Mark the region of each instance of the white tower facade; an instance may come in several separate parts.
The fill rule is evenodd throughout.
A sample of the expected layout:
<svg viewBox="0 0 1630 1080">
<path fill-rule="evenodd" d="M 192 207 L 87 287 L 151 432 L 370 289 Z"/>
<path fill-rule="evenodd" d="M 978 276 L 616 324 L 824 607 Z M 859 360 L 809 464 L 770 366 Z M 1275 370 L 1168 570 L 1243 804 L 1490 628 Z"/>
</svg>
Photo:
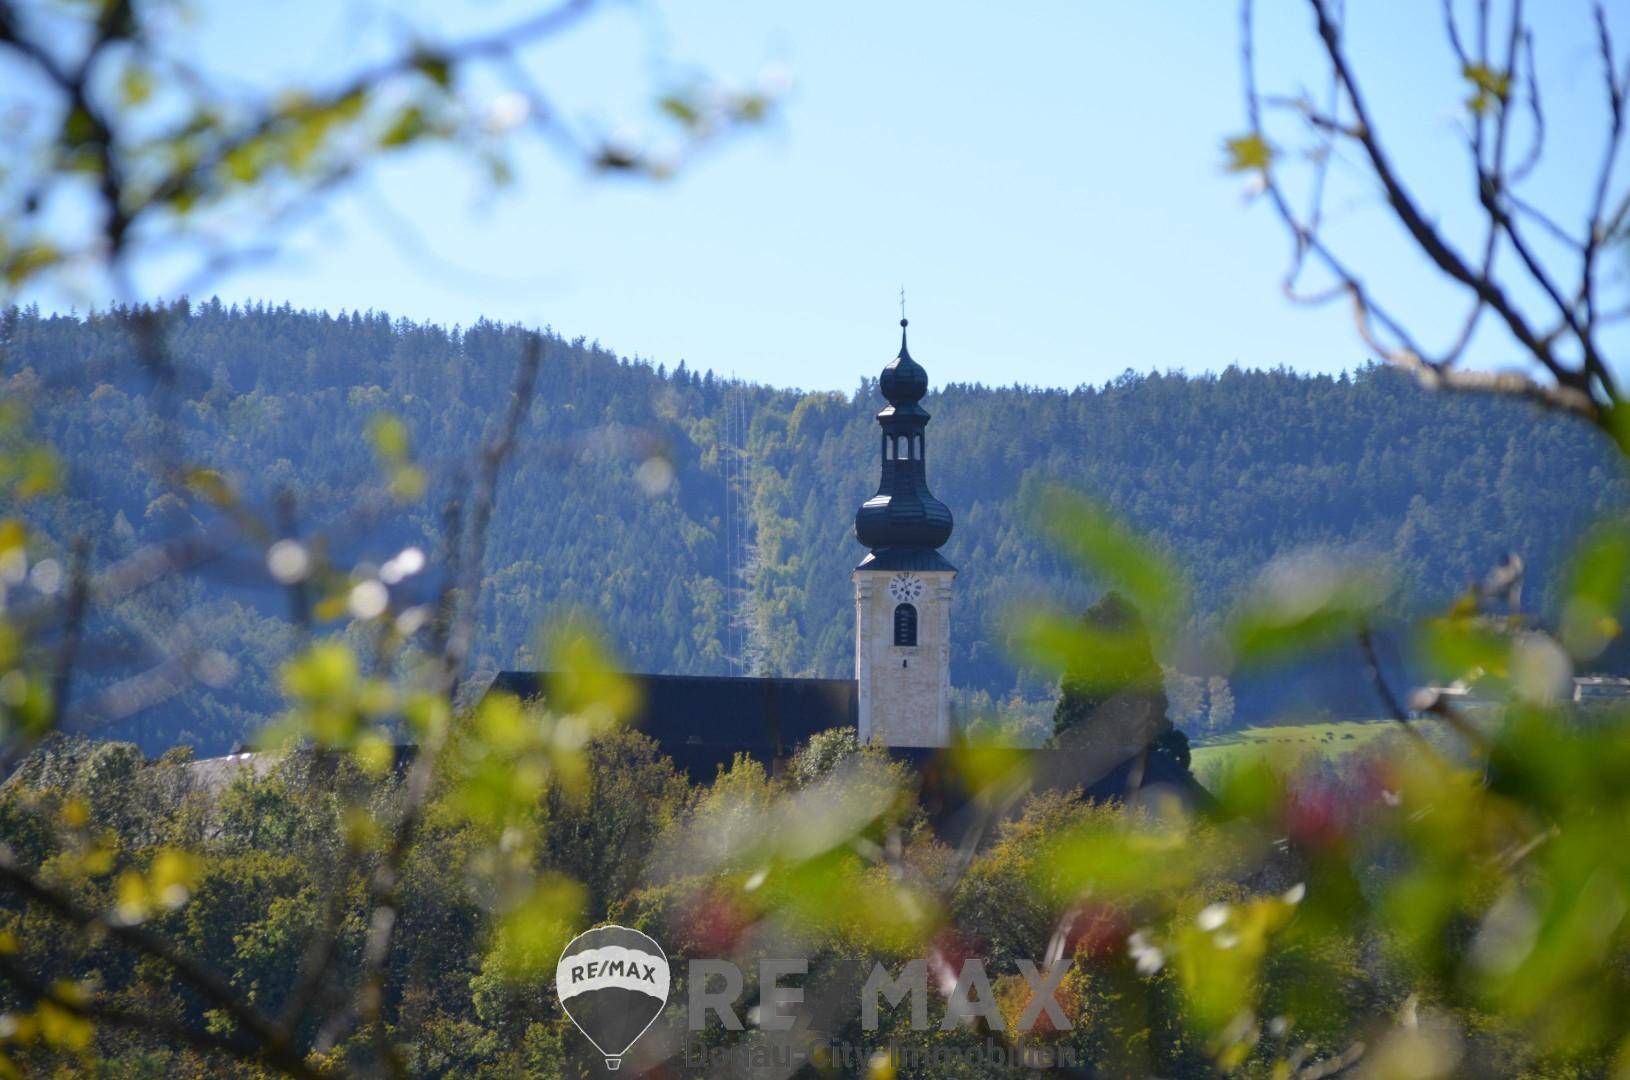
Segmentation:
<svg viewBox="0 0 1630 1080">
<path fill-rule="evenodd" d="M 949 699 L 952 596 L 956 570 L 938 552 L 953 531 L 950 510 L 931 494 L 926 483 L 925 429 L 930 416 L 919 404 L 927 389 L 927 372 L 908 355 L 902 318 L 902 345 L 899 355 L 884 370 L 878 384 L 889 404 L 876 416 L 882 429 L 880 489 L 856 514 L 856 537 L 871 551 L 852 573 L 856 605 L 856 668 L 860 741 L 900 747 L 944 747 L 952 740 Z"/>
<path fill-rule="evenodd" d="M 856 676 L 858 683 L 860 740 L 892 746 L 943 747 L 951 742 L 949 690 L 951 610 L 955 570 L 898 571 L 857 569 L 853 574 L 856 602 Z"/>
</svg>

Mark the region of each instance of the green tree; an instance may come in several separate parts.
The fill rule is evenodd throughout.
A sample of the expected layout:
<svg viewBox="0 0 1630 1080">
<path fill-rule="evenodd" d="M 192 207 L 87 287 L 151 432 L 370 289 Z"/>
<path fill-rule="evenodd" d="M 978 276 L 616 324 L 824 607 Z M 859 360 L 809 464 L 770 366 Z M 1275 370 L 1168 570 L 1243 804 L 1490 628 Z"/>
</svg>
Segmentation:
<svg viewBox="0 0 1630 1080">
<path fill-rule="evenodd" d="M 1161 668 L 1155 658 L 1150 636 L 1135 608 L 1115 590 L 1104 594 L 1081 618 L 1080 630 L 1091 662 L 1063 673 L 1053 719 L 1054 741 L 1061 745 L 1127 745 L 1141 750 L 1170 729 Z"/>
</svg>

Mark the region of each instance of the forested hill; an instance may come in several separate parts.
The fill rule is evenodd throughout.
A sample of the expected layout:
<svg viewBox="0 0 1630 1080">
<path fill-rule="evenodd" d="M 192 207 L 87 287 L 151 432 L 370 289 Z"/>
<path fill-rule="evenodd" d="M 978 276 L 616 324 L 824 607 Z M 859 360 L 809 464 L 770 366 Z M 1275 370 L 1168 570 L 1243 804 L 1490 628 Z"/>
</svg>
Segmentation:
<svg viewBox="0 0 1630 1080">
<path fill-rule="evenodd" d="M 929 482 L 957 517 L 945 554 L 959 569 L 952 677 L 963 689 L 1044 694 L 1044 681 L 1017 668 L 1003 641 L 1007 605 L 1041 593 L 1084 605 L 1098 590 L 1034 537 L 1020 508 L 1030 488 L 1054 479 L 1099 496 L 1186 564 L 1204 609 L 1216 612 L 1275 554 L 1308 544 L 1352 546 L 1395 558 L 1404 578 L 1399 604 L 1424 604 L 1461 588 L 1510 548 L 1530 564 L 1527 606 L 1544 610 L 1561 555 L 1586 522 L 1624 502 L 1627 487 L 1605 449 L 1584 427 L 1489 398 L 1430 396 L 1391 371 L 1372 369 L 1339 378 L 1232 369 L 1216 377 L 1128 373 L 1106 385 L 1065 390 L 937 384 L 927 399 Z M 481 666 L 527 665 L 539 620 L 574 606 L 592 613 L 634 669 L 690 674 L 740 671 L 841 676 L 852 671 L 852 514 L 877 483 L 876 374 L 895 352 L 890 330 L 880 326 L 875 355 L 836 358 L 860 384 L 854 394 L 807 393 L 724 382 L 712 373 L 624 360 L 596 344 L 551 338 L 522 444 L 502 483 L 487 556 Z M 3 321 L 7 396 L 31 402 L 36 430 L 67 459 L 69 504 L 26 509 L 56 542 L 88 537 L 99 565 L 213 515 L 162 478 L 166 454 L 221 469 L 262 509 L 286 490 L 303 533 L 343 519 L 357 555 L 382 560 L 408 542 L 438 551 L 439 504 L 509 396 L 523 334 L 488 322 L 453 331 L 373 313 L 334 316 L 275 307 L 227 308 L 214 301 L 165 313 L 176 377 L 163 392 L 133 356 L 126 314 L 74 318 L 12 310 Z M 117 623 L 94 628 L 131 665 L 177 638 L 176 616 L 193 646 L 220 649 L 236 666 L 217 689 L 196 688 L 151 708 L 118 733 L 155 750 L 182 740 L 220 751 L 276 708 L 275 665 L 291 644 L 283 595 L 259 583 L 254 563 L 222 563 L 125 601 Z M 359 522 L 356 507 L 377 501 L 381 471 L 367 431 L 383 412 L 402 418 L 433 481 L 424 501 Z M 727 590 L 726 481 L 738 471 L 745 553 L 733 603 Z M 743 419 L 739 456 L 727 450 L 733 410 Z"/>
</svg>

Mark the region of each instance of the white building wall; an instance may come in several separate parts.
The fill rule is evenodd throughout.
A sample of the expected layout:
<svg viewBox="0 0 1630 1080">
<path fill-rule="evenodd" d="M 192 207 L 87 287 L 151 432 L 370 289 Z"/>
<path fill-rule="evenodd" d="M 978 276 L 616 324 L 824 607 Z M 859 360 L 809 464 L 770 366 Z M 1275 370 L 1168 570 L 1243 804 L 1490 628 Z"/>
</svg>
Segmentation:
<svg viewBox="0 0 1630 1080">
<path fill-rule="evenodd" d="M 855 571 L 853 575 L 856 603 L 856 677 L 858 684 L 860 741 L 893 746 L 918 747 L 944 747 L 951 742 L 949 695 L 950 613 L 954 570 L 913 572 L 923 583 L 922 593 L 914 603 L 918 617 L 916 646 L 895 646 L 892 625 L 896 602 L 887 588 L 896 571 Z"/>
</svg>

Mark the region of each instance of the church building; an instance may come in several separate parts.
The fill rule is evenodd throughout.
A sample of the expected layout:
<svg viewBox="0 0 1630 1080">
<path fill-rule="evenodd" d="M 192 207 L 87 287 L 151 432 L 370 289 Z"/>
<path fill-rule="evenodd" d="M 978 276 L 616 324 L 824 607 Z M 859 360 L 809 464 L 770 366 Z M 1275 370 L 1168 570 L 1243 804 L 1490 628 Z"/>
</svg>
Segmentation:
<svg viewBox="0 0 1630 1080">
<path fill-rule="evenodd" d="M 852 571 L 855 605 L 855 671 L 853 679 L 653 675 L 631 674 L 643 697 L 633 723 L 695 780 L 705 782 L 741 752 L 775 771 L 812 735 L 831 728 L 855 727 L 862 742 L 887 747 L 892 755 L 923 769 L 926 785 L 945 797 L 956 786 L 943 750 L 957 741 L 950 706 L 950 664 L 956 570 L 939 552 L 954 528 L 951 510 L 929 490 L 926 473 L 928 412 L 920 405 L 928 389 L 927 372 L 909 354 L 903 317 L 900 353 L 882 370 L 878 386 L 887 403 L 877 415 L 880 477 L 877 492 L 856 511 L 854 536 L 868 551 Z M 1120 798 L 1152 783 L 1166 784 L 1188 798 L 1198 789 L 1186 770 L 1147 753 L 1147 744 L 1093 752 L 1081 746 L 1026 751 L 1034 785 L 1052 788 L 1080 787 L 1094 797 Z M 499 674 L 490 688 L 526 699 L 547 697 L 547 673 L 508 671 Z"/>
</svg>

